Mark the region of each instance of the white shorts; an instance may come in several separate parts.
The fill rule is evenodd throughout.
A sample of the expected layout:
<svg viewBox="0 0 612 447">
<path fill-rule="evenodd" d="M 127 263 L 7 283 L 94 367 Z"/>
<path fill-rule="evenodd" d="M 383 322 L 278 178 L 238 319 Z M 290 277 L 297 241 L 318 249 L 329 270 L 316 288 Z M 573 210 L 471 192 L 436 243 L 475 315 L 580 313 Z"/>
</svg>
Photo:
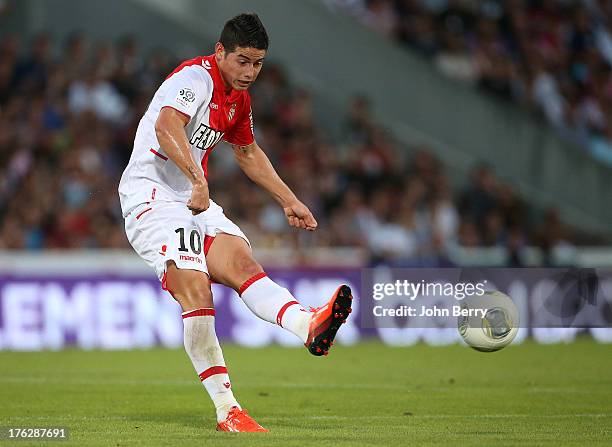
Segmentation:
<svg viewBox="0 0 612 447">
<path fill-rule="evenodd" d="M 217 233 L 225 233 L 241 237 L 250 245 L 249 241 L 240 228 L 224 215 L 223 210 L 220 206 L 211 200 L 210 206 L 206 211 L 194 216 L 183 202 L 156 201 L 142 204 L 134 208 L 125 218 L 125 227 L 128 240 L 136 252 L 148 265 L 154 269 L 160 281 L 165 282 L 166 263 L 170 260 L 174 261 L 178 269 L 189 269 L 201 271 L 208 274 L 206 255 L 211 244 Z"/>
</svg>

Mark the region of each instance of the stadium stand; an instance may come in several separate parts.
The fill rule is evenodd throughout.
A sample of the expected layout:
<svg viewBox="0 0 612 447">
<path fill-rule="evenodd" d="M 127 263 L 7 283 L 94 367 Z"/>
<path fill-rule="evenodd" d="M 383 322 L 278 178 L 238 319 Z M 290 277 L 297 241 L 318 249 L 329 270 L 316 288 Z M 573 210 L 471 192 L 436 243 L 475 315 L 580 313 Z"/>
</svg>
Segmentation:
<svg viewBox="0 0 612 447">
<path fill-rule="evenodd" d="M 580 144 L 602 163 L 612 164 L 612 3 L 608 0 L 508 0 L 326 0 L 327 4 L 348 12 L 365 25 L 427 57 L 445 75 L 508 101 L 514 101 L 544 117 L 563 137 Z"/>
<path fill-rule="evenodd" d="M 367 98 L 357 95 L 348 106 L 341 141 L 332 141 L 314 112 L 311 92 L 294 86 L 279 65 L 268 63 L 252 90 L 257 138 L 287 182 L 314 211 L 321 229 L 313 234 L 300 234 L 287 226 L 281 211 L 237 169 L 228 146 L 220 145 L 211 159 L 210 176 L 212 197 L 223 206 L 228 216 L 239 223 L 256 247 L 352 246 L 365 248 L 373 261 L 384 261 L 402 265 L 445 265 L 447 251 L 452 247 L 507 247 L 510 265 L 520 265 L 519 249 L 527 244 L 540 246 L 547 252 L 556 248 L 598 240 L 574 233 L 564 226 L 553 208 L 543 218 L 532 212 L 527 199 L 518 196 L 512 185 L 500 180 L 489 165 L 476 166 L 462 189 L 452 188 L 441 161 L 426 147 L 413 148 L 409 153 L 398 149 L 396 141 L 372 118 Z M 26 50 L 16 36 L 2 39 L 0 53 L 0 249 L 63 249 L 130 248 L 125 238 L 116 189 L 120 174 L 128 160 L 136 127 L 157 86 L 178 62 L 171 53 L 160 49 L 143 56 L 137 41 L 129 36 L 117 42 L 92 42 L 76 32 L 59 45 L 50 34 L 40 33 Z"/>
</svg>

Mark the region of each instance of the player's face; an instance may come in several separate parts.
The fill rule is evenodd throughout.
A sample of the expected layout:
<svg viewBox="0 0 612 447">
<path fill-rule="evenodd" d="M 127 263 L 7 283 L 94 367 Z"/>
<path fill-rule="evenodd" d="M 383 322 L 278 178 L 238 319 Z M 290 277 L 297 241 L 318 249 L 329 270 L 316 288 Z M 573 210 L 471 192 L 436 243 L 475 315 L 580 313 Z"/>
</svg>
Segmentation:
<svg viewBox="0 0 612 447">
<path fill-rule="evenodd" d="M 238 47 L 231 53 L 227 52 L 219 42 L 215 47 L 216 57 L 220 72 L 226 85 L 236 90 L 246 90 L 255 80 L 261 70 L 266 51 L 249 47 Z"/>
</svg>

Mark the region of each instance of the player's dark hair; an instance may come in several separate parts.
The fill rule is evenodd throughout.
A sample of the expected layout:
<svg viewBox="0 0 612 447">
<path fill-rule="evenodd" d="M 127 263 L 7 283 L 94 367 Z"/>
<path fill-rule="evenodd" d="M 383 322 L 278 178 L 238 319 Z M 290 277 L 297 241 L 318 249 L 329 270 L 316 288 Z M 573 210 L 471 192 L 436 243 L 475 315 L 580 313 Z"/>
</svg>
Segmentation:
<svg viewBox="0 0 612 447">
<path fill-rule="evenodd" d="M 263 25 L 256 13 L 244 13 L 238 15 L 227 21 L 220 35 L 219 41 L 224 47 L 226 51 L 230 53 L 235 51 L 236 47 L 248 47 L 263 50 L 268 50 L 269 41 L 267 33 Z"/>
</svg>

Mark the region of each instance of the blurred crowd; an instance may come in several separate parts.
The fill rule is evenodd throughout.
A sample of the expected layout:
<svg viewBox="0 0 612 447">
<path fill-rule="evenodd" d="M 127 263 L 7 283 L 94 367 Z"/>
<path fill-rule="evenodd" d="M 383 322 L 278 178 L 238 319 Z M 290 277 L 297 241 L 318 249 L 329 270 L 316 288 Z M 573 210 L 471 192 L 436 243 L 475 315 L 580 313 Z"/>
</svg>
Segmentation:
<svg viewBox="0 0 612 447">
<path fill-rule="evenodd" d="M 371 117 L 368 99 L 357 95 L 348 106 L 340 142 L 332 141 L 314 112 L 311 92 L 292 86 L 281 67 L 267 62 L 252 93 L 257 139 L 285 180 L 313 211 L 319 222 L 319 230 L 313 233 L 289 229 L 281 209 L 238 170 L 229 146 L 219 145 L 210 159 L 211 195 L 242 228 L 256 247 L 292 247 L 299 251 L 308 247 L 363 247 L 374 261 L 384 261 L 402 265 L 445 265 L 448 252 L 455 247 L 507 247 L 510 264 L 520 265 L 520 249 L 529 244 L 542 246 L 547 252 L 577 242 L 553 209 L 539 218 L 510 185 L 500 180 L 490 166 L 477 166 L 463 184 L 452 185 L 442 163 L 428 147 L 399 148 L 393 138 Z M 27 46 L 15 37 L 5 37 L 0 44 L 0 249 L 65 249 L 128 248 L 118 201 L 117 183 L 130 155 L 136 127 L 157 87 L 178 62 L 171 53 L 159 49 L 144 56 L 135 39 L 127 37 L 117 42 L 92 42 L 78 33 L 59 43 L 43 32 Z"/>
<path fill-rule="evenodd" d="M 578 142 L 602 162 L 612 165 L 612 0 L 325 0 L 328 4 L 342 8 L 373 29 L 404 44 L 430 59 L 435 66 L 446 75 L 466 84 L 472 85 L 500 98 L 514 101 L 539 113 L 566 138 Z"/>
</svg>

